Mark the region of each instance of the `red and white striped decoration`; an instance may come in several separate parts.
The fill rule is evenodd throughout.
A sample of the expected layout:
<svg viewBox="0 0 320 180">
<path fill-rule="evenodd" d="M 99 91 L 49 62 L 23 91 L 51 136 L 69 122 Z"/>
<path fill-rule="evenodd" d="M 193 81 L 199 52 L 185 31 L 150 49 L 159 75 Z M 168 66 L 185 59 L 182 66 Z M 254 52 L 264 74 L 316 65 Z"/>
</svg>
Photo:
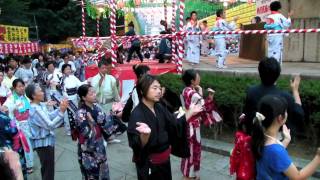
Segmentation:
<svg viewBox="0 0 320 180">
<path fill-rule="evenodd" d="M 84 37 L 85 39 L 86 34 L 85 19 L 85 9 L 84 0 L 81 0 L 81 4 L 82 16 L 82 37 Z"/>
<path fill-rule="evenodd" d="M 177 67 L 177 71 L 180 75 L 182 72 L 182 63 L 184 52 L 183 36 L 184 18 L 185 1 L 184 0 L 180 0 L 179 11 L 180 9 L 179 20 L 180 22 L 179 26 L 179 30 L 177 38 L 179 42 L 178 47 L 178 56 Z"/>
<path fill-rule="evenodd" d="M 176 18 L 176 0 L 172 0 L 172 15 L 171 26 L 172 34 L 174 34 L 174 36 L 172 38 L 172 63 L 178 63 L 176 62 L 178 58 L 177 56 L 176 49 L 176 44 L 177 40 L 175 39 L 177 39 L 175 34 L 176 32 L 176 22 L 175 24 Z"/>
<path fill-rule="evenodd" d="M 117 48 L 116 35 L 116 0 L 110 0 L 110 10 L 111 8 L 110 15 L 110 23 L 111 41 L 111 51 L 112 65 L 114 68 L 117 62 L 117 56 L 116 52 Z"/>
<path fill-rule="evenodd" d="M 167 12 L 167 0 L 164 0 L 164 18 L 166 23 L 168 22 L 167 19 L 168 21 Z"/>
<path fill-rule="evenodd" d="M 97 37 L 100 37 L 100 20 L 98 17 L 96 20 L 96 24 L 97 32 L 96 33 Z"/>
<path fill-rule="evenodd" d="M 185 32 L 181 31 L 180 34 L 185 35 L 208 35 L 227 34 L 273 34 L 280 33 L 278 34 L 287 33 L 318 33 L 320 32 L 320 28 L 318 29 L 297 29 L 277 30 L 248 30 L 228 31 L 221 31 L 213 32 L 215 31 L 199 32 Z M 130 39 L 128 40 L 135 38 L 150 40 L 154 39 L 169 38 L 176 36 L 177 35 L 165 34 L 160 34 L 158 35 L 147 35 L 127 36 L 122 36 L 118 38 L 121 39 Z M 81 42 L 82 38 L 83 37 L 79 38 L 72 39 L 72 42 L 75 44 L 79 42 Z M 86 37 L 87 42 L 88 41 L 92 41 L 96 39 L 96 37 Z M 107 40 L 111 38 L 112 37 L 100 37 L 100 40 Z"/>
<path fill-rule="evenodd" d="M 184 34 L 191 35 L 214 35 L 225 34 L 229 35 L 236 34 L 275 34 L 292 33 L 318 33 L 320 32 L 320 28 L 316 29 L 315 28 L 313 29 L 295 29 L 277 30 L 246 30 L 228 31 L 217 31 L 199 32 L 187 32 Z"/>
</svg>

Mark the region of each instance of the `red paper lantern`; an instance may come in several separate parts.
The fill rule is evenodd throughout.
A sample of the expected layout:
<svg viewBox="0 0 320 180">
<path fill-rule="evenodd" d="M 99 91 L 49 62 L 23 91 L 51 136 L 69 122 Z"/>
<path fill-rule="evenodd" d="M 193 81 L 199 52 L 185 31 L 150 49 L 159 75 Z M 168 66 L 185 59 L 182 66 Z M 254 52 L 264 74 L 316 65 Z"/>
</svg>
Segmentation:
<svg viewBox="0 0 320 180">
<path fill-rule="evenodd" d="M 120 1 L 117 3 L 118 9 L 120 9 L 124 8 L 125 4 L 124 1 Z"/>
<path fill-rule="evenodd" d="M 141 4 L 141 0 L 135 0 L 135 4 L 136 6 L 140 6 Z"/>
</svg>

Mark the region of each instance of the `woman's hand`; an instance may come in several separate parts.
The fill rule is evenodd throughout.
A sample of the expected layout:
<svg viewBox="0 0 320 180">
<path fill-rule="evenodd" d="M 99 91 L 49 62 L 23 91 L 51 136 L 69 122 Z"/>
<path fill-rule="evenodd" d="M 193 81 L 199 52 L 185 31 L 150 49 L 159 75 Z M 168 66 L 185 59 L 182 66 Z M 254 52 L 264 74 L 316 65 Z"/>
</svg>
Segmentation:
<svg viewBox="0 0 320 180">
<path fill-rule="evenodd" d="M 202 96 L 203 96 L 203 91 L 201 86 L 200 85 L 196 85 L 198 86 L 195 86 L 195 90 Z"/>
<path fill-rule="evenodd" d="M 185 115 L 187 120 L 193 116 L 203 111 L 204 110 L 202 105 L 193 103 L 191 103 L 188 110 L 186 111 L 186 115 Z"/>
<path fill-rule="evenodd" d="M 66 111 L 69 105 L 69 103 L 67 99 L 63 99 L 60 103 L 60 111 L 63 113 Z"/>
<path fill-rule="evenodd" d="M 57 104 L 57 102 L 53 100 L 49 100 L 46 105 L 49 106 L 53 106 Z"/>
</svg>

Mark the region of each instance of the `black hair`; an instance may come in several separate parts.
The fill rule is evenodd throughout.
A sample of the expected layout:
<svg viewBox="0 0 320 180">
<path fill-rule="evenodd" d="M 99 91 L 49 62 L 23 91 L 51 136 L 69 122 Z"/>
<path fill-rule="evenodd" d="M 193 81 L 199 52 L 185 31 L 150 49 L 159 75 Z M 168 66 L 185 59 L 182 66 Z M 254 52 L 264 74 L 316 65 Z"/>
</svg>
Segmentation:
<svg viewBox="0 0 320 180">
<path fill-rule="evenodd" d="M 187 17 L 186 20 L 187 21 L 191 20 L 191 18 L 189 17 Z"/>
<path fill-rule="evenodd" d="M 45 67 L 47 70 L 50 64 L 51 66 L 51 64 L 55 66 L 55 62 L 53 61 L 49 61 L 45 63 Z"/>
<path fill-rule="evenodd" d="M 27 64 L 31 63 L 31 60 L 29 56 L 24 56 L 22 62 L 22 64 Z"/>
<path fill-rule="evenodd" d="M 9 161 L 6 160 L 3 154 L 0 154 L 0 167 L 1 171 L 0 172 L 0 176 L 2 179 L 11 180 L 16 180 L 15 174 L 14 173 L 12 169 L 10 168 Z"/>
<path fill-rule="evenodd" d="M 259 101 L 258 108 L 258 112 L 262 114 L 265 118 L 263 121 L 258 120 L 256 116 L 253 121 L 252 140 L 252 150 L 255 157 L 258 161 L 262 156 L 262 153 L 265 142 L 265 138 L 264 131 L 271 126 L 275 119 L 276 118 L 281 114 L 284 118 L 288 107 L 287 101 L 283 98 L 279 96 L 273 95 L 266 95 Z"/>
<path fill-rule="evenodd" d="M 207 25 L 207 20 L 203 20 L 205 21 L 202 21 L 202 23 L 206 23 Z"/>
<path fill-rule="evenodd" d="M 8 65 L 4 68 L 4 72 L 7 73 L 9 72 L 9 68 L 10 69 L 14 70 L 15 68 L 10 65 Z"/>
<path fill-rule="evenodd" d="M 87 96 L 87 95 L 89 91 L 89 89 L 93 86 L 86 84 L 81 85 L 78 89 L 77 92 L 77 93 L 80 99 L 80 105 L 83 104 L 84 104 L 84 102 L 83 97 Z"/>
<path fill-rule="evenodd" d="M 255 16 L 254 18 L 256 22 L 256 24 L 257 24 L 261 22 L 261 18 L 259 16 Z"/>
<path fill-rule="evenodd" d="M 103 65 L 107 66 L 112 64 L 112 60 L 109 56 L 109 58 L 106 58 L 104 55 L 98 63 L 98 66 L 99 68 Z"/>
<path fill-rule="evenodd" d="M 187 69 L 189 70 L 184 71 L 182 76 L 182 80 L 187 87 L 191 85 L 192 83 L 191 81 L 196 79 L 198 72 L 196 70 L 192 69 Z"/>
<path fill-rule="evenodd" d="M 271 3 L 270 6 L 270 10 L 273 11 L 277 11 L 281 9 L 282 7 L 281 3 L 279 2 L 281 1 L 275 1 Z"/>
<path fill-rule="evenodd" d="M 67 53 L 65 53 L 61 55 L 60 58 L 62 58 L 64 60 L 66 56 L 67 58 L 69 54 Z"/>
<path fill-rule="evenodd" d="M 17 87 L 18 83 L 20 83 L 25 86 L 25 84 L 23 80 L 21 79 L 15 79 L 12 84 L 12 87 L 15 88 Z"/>
<path fill-rule="evenodd" d="M 268 86 L 274 85 L 274 84 L 280 76 L 281 70 L 280 64 L 278 62 L 275 58 L 271 57 L 272 58 L 264 58 L 264 59 L 260 61 L 258 68 L 259 73 L 261 81 L 263 85 Z"/>
<path fill-rule="evenodd" d="M 134 29 L 134 23 L 131 21 L 128 25 L 129 27 L 133 27 Z"/>
<path fill-rule="evenodd" d="M 142 98 L 147 96 L 148 91 L 151 85 L 154 81 L 158 81 L 159 83 L 159 81 L 156 76 L 151 75 L 147 74 L 146 74 L 142 76 L 138 81 L 136 88 L 137 88 L 137 92 L 139 99 L 143 99 Z"/>
<path fill-rule="evenodd" d="M 193 14 L 196 14 L 197 16 L 197 12 L 196 11 L 192 11 L 190 14 L 190 16 L 191 18 Z"/>
<path fill-rule="evenodd" d="M 216 11 L 216 15 L 217 17 L 221 17 L 224 11 L 222 10 L 224 9 L 220 9 Z"/>
<path fill-rule="evenodd" d="M 145 65 L 140 65 L 138 64 L 133 66 L 133 70 L 137 78 L 138 79 L 139 79 L 145 74 L 149 71 L 150 71 L 150 68 L 149 67 Z"/>
<path fill-rule="evenodd" d="M 26 87 L 25 92 L 26 96 L 31 100 L 33 100 L 33 96 L 35 93 L 37 86 L 34 85 L 34 84 L 30 84 Z"/>
<path fill-rule="evenodd" d="M 67 67 L 71 68 L 71 65 L 69 64 L 63 64 L 61 68 L 61 72 L 64 73 L 64 71 Z"/>
</svg>

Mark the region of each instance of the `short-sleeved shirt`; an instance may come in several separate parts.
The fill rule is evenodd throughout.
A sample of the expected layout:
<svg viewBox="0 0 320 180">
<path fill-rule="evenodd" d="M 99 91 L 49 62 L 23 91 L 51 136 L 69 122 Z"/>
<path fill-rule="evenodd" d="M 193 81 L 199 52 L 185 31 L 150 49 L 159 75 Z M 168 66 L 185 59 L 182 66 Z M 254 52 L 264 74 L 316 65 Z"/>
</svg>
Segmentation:
<svg viewBox="0 0 320 180">
<path fill-rule="evenodd" d="M 292 162 L 290 157 L 289 156 L 287 151 L 282 145 L 278 144 L 272 144 L 270 145 L 264 146 L 262 153 L 262 157 L 261 159 L 257 161 L 256 167 L 257 171 L 257 180 L 271 180 L 269 179 L 276 180 L 285 180 L 289 178 L 285 176 L 284 172 L 288 169 Z"/>
</svg>

